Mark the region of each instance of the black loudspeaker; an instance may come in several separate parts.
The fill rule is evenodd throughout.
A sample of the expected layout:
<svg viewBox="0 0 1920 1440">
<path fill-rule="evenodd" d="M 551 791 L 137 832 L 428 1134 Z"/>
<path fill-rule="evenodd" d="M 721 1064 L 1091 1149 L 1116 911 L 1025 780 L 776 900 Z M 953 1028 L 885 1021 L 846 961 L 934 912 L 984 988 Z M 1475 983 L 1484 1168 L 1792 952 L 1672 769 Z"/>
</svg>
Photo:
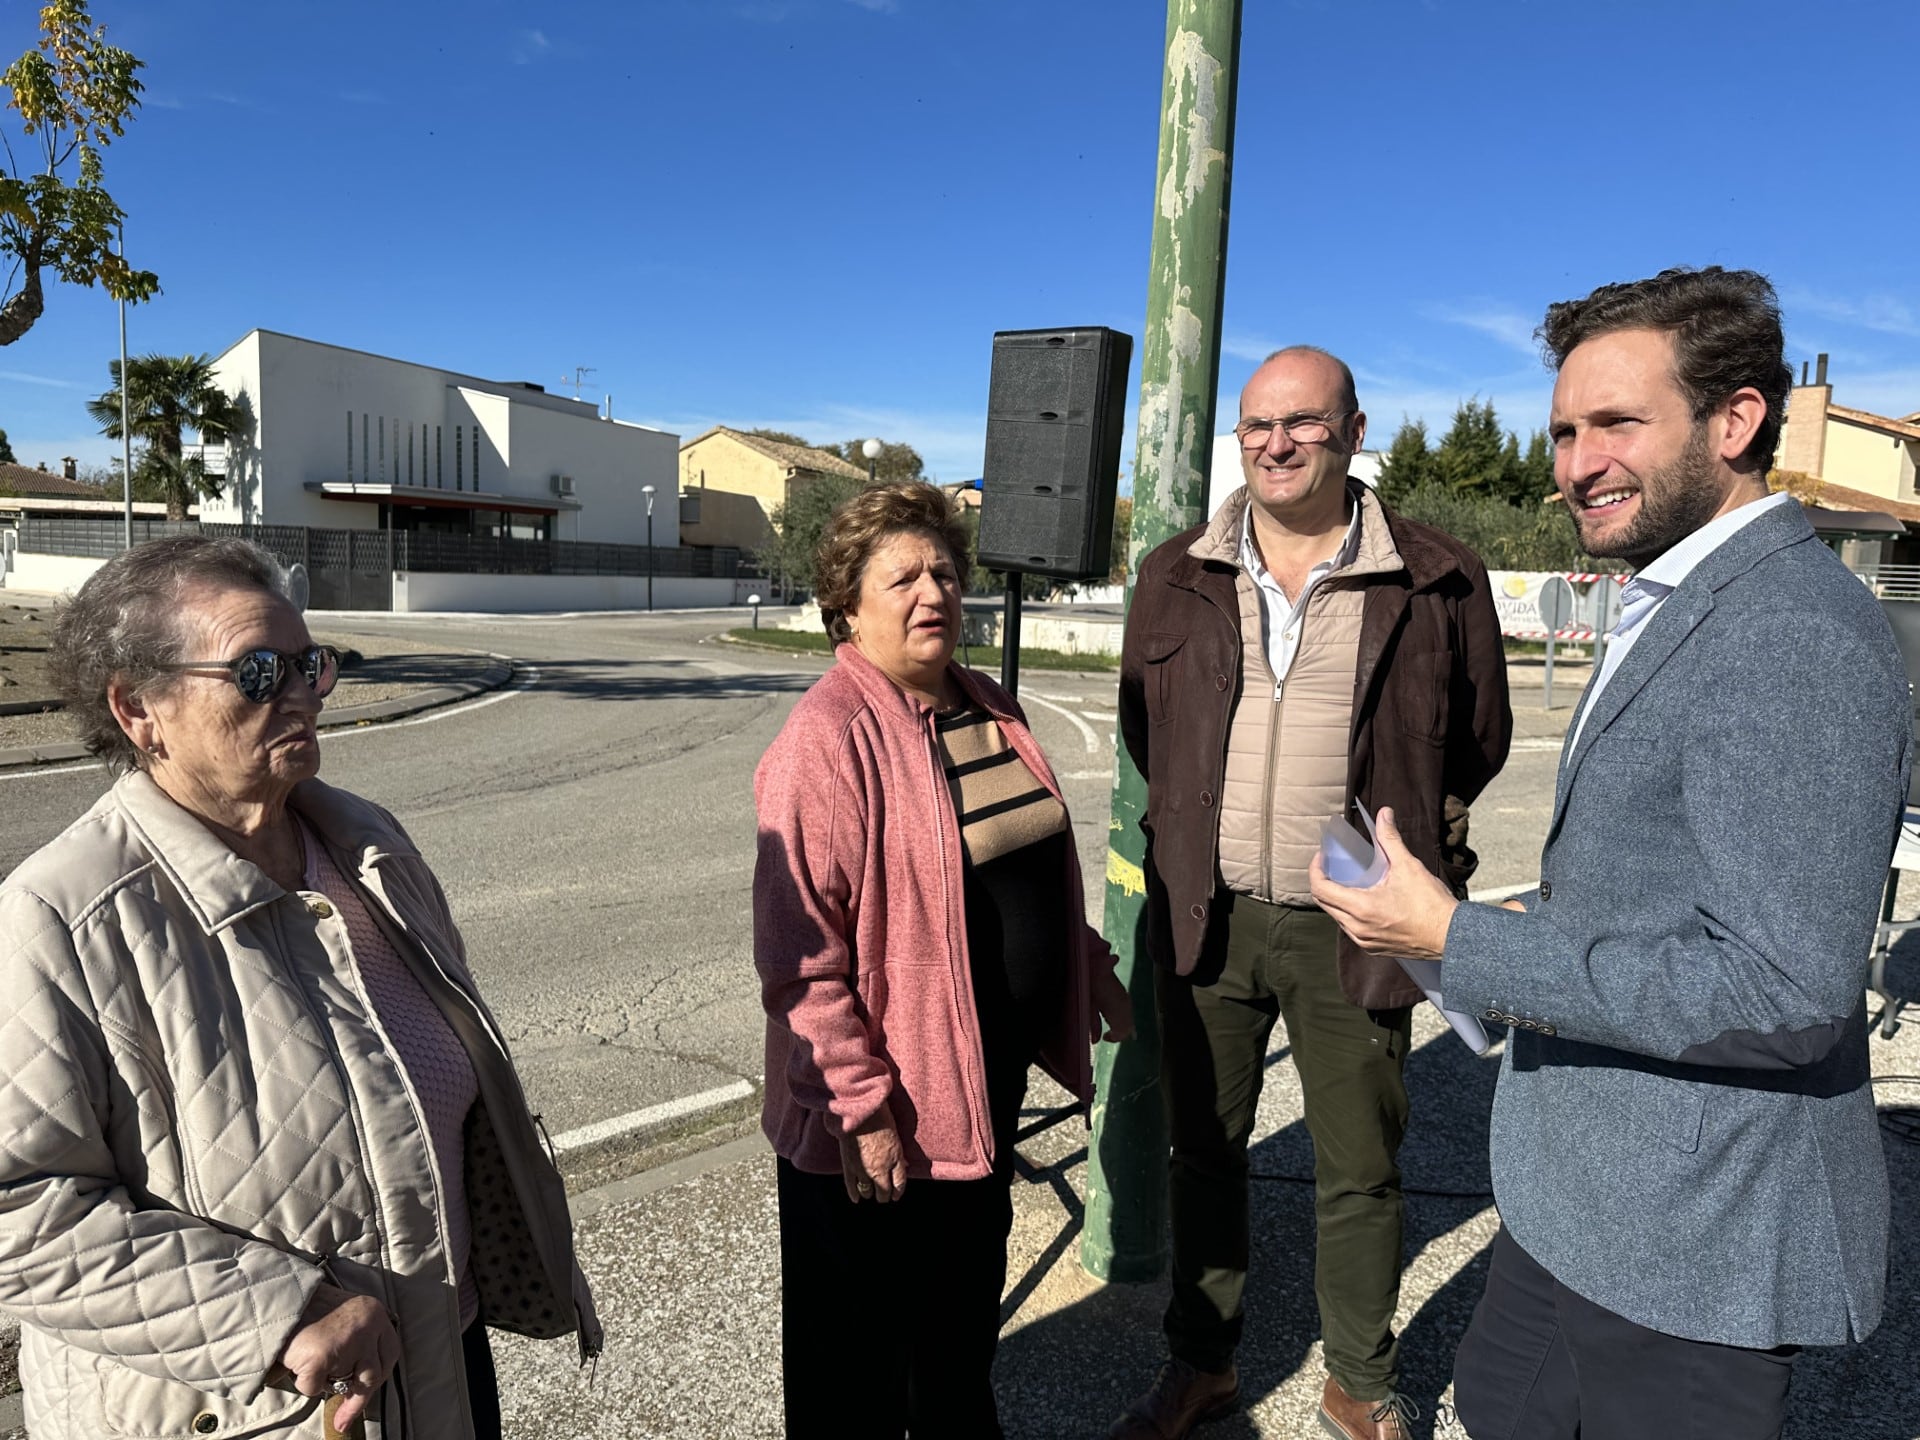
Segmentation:
<svg viewBox="0 0 1920 1440">
<path fill-rule="evenodd" d="M 1111 569 L 1111 537 L 1132 342 L 1129 335 L 1102 327 L 999 332 L 994 335 L 977 559 L 983 567 L 1073 579 L 1104 577 Z"/>
</svg>

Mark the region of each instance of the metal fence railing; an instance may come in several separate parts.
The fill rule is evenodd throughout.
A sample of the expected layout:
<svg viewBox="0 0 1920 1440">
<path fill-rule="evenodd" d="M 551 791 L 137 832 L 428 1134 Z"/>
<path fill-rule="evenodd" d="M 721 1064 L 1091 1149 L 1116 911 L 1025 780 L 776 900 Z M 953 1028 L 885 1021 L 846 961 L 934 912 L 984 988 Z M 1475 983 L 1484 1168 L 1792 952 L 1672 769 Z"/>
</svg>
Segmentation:
<svg viewBox="0 0 1920 1440">
<path fill-rule="evenodd" d="M 1878 598 L 1911 601 L 1920 601 L 1920 565 L 1880 565 L 1856 572 Z"/>
<path fill-rule="evenodd" d="M 474 537 L 425 531 L 395 531 L 395 570 L 429 572 L 633 576 L 653 575 L 664 578 L 731 578 L 740 572 L 740 551 L 727 547 L 649 547 L 644 545 Z"/>
<path fill-rule="evenodd" d="M 119 553 L 125 544 L 126 521 L 120 516 L 70 516 L 26 514 L 21 517 L 18 546 L 20 552 L 94 558 L 109 558 Z M 131 524 L 134 544 L 173 535 L 199 533 L 202 527 L 195 521 L 176 522 L 136 516 Z"/>
</svg>

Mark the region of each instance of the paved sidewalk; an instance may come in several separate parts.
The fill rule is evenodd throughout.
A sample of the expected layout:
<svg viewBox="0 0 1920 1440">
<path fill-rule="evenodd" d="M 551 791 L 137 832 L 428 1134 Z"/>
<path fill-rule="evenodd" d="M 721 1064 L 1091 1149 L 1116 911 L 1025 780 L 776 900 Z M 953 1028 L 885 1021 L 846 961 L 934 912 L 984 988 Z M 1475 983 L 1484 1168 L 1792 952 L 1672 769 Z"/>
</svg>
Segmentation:
<svg viewBox="0 0 1920 1440">
<path fill-rule="evenodd" d="M 516 1440 L 668 1440 L 757 1440 L 781 1435 L 778 1376 L 780 1303 L 772 1156 L 757 1136 L 576 1197 L 582 1257 L 594 1279 L 610 1341 L 590 1388 L 563 1344 L 503 1339 L 498 1345 L 508 1436 Z M 1074 1117 L 1024 1142 L 996 1387 L 1009 1440 L 1093 1440 L 1157 1370 L 1165 1286 L 1102 1286 L 1077 1265 L 1087 1134 Z M 1422 1006 L 1408 1071 L 1415 1112 L 1402 1160 L 1409 1193 L 1402 1307 L 1403 1385 L 1423 1410 L 1416 1436 L 1458 1436 L 1433 1421 L 1449 1384 L 1452 1354 L 1484 1283 L 1485 1249 L 1496 1228 L 1486 1163 L 1486 1124 L 1497 1060 L 1477 1060 Z M 1292 1068 L 1275 1042 L 1253 1150 L 1255 1250 L 1241 1368 L 1246 1411 L 1199 1432 L 1201 1440 L 1312 1436 L 1322 1373 L 1312 1290 L 1311 1156 Z M 1871 1046 L 1895 1190 L 1894 1273 L 1885 1322 L 1865 1347 L 1807 1352 L 1798 1368 L 1787 1440 L 1846 1434 L 1885 1440 L 1920 1438 L 1920 1174 L 1920 1015 Z M 874 1326 L 884 1326 L 911 1274 L 850 1274 L 847 1284 L 870 1291 Z M 848 1403 L 858 1404 L 860 1336 L 848 1336 Z M 1036 1112 L 1065 1098 L 1049 1085 L 1029 1100 Z M 1895 980 L 1920 992 L 1920 955 Z"/>
</svg>

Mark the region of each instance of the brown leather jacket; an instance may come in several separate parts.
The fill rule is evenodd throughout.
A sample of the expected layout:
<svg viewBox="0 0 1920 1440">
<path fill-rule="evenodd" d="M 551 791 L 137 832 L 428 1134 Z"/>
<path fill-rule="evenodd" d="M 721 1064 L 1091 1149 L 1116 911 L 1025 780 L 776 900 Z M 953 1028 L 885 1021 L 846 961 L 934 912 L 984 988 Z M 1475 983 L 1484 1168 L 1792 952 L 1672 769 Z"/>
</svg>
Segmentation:
<svg viewBox="0 0 1920 1440">
<path fill-rule="evenodd" d="M 1443 532 L 1382 510 L 1405 571 L 1322 581 L 1366 586 L 1356 681 L 1347 792 L 1372 812 L 1391 806 L 1410 851 L 1440 874 L 1461 897 L 1478 859 L 1467 843 L 1468 808 L 1506 760 L 1512 725 L 1500 628 L 1484 566 L 1468 547 Z M 1140 567 L 1125 632 L 1118 708 L 1123 740 L 1149 787 L 1145 816 L 1148 949 L 1155 962 L 1191 974 L 1199 959 L 1218 878 L 1218 809 L 1231 711 L 1242 687 L 1240 632 L 1233 566 L 1188 553 L 1207 528 L 1203 523 L 1152 550 Z M 1381 1010 L 1414 1003 L 1423 996 L 1394 960 L 1369 955 L 1341 936 L 1340 973 L 1343 991 L 1357 1005 Z"/>
</svg>

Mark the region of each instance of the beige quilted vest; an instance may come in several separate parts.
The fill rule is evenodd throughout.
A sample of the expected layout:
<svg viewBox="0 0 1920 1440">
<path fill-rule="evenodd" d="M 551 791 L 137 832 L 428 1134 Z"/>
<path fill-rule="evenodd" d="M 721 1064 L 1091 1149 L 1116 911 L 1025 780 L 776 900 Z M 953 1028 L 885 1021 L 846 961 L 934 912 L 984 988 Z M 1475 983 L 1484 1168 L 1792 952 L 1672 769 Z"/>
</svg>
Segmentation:
<svg viewBox="0 0 1920 1440">
<path fill-rule="evenodd" d="M 1210 558 L 1225 559 L 1235 567 L 1243 657 L 1243 684 L 1230 721 L 1220 810 L 1218 854 L 1221 880 L 1229 889 L 1278 904 L 1311 905 L 1308 872 L 1325 818 L 1341 813 L 1345 805 L 1355 680 L 1366 588 L 1349 583 L 1357 577 L 1404 569 L 1372 491 L 1360 489 L 1360 535 L 1355 560 L 1324 577 L 1309 595 L 1293 665 L 1278 695 L 1262 639 L 1262 605 L 1257 585 L 1239 564 L 1240 506 L 1224 536 L 1218 523 L 1209 527 Z M 1218 553 L 1230 535 L 1227 555 Z"/>
</svg>

